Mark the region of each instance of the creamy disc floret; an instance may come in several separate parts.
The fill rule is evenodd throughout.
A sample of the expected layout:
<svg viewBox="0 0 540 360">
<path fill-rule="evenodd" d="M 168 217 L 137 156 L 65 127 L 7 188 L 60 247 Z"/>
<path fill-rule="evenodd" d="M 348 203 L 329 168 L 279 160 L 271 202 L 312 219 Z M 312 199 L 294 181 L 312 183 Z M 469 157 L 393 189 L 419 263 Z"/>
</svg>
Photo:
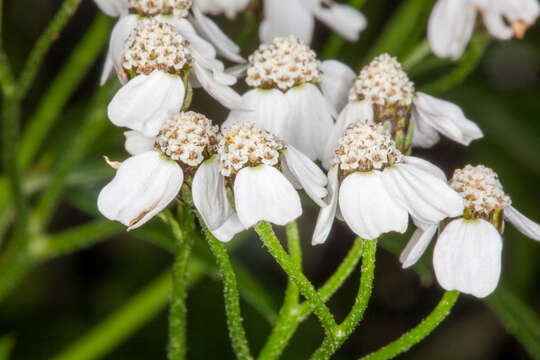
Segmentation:
<svg viewBox="0 0 540 360">
<path fill-rule="evenodd" d="M 269 132 L 258 128 L 255 124 L 247 122 L 237 122 L 228 127 L 223 130 L 223 136 L 219 144 L 219 151 L 221 166 L 221 172 L 223 176 L 230 176 L 245 167 L 254 167 L 262 164 L 277 167 L 279 163 L 281 152 L 286 150 L 286 145 L 280 140 Z"/>
<path fill-rule="evenodd" d="M 354 85 L 349 94 L 349 100 L 353 101 L 370 100 L 373 104 L 384 105 L 389 105 L 397 103 L 408 106 L 412 103 L 414 94 L 414 85 L 403 70 L 401 65 L 396 58 L 386 54 L 384 54 L 377 57 L 362 69 L 360 73 L 355 80 Z"/>
<path fill-rule="evenodd" d="M 320 65 L 315 53 L 296 36 L 288 36 L 286 37 L 279 37 L 270 43 L 261 45 L 249 58 L 249 64 L 246 81 L 248 85 L 254 88 L 276 88 L 285 91 L 296 86 L 308 83 L 319 83 L 321 79 L 321 74 Z"/>
<path fill-rule="evenodd" d="M 396 145 L 382 125 L 378 124 L 354 123 L 348 126 L 343 136 L 339 140 L 334 163 L 338 165 L 342 171 L 356 171 L 367 172 L 373 170 L 382 170 L 385 168 L 401 162 L 403 157 L 401 153 L 396 147 Z"/>
<path fill-rule="evenodd" d="M 202 162 L 216 153 L 219 140 L 219 127 L 214 125 L 205 115 L 190 111 L 176 114 L 168 120 L 156 139 L 155 148 L 173 160 L 180 161 L 184 164 L 193 167 L 197 167 Z"/>
<path fill-rule="evenodd" d="M 129 6 L 129 12 L 145 16 L 170 15 L 183 18 L 188 16 L 192 5 L 192 0 L 128 0 Z"/>
<path fill-rule="evenodd" d="M 170 25 L 154 18 L 144 18 L 139 21 L 127 39 L 122 59 L 122 67 L 121 72 L 131 77 L 142 74 L 147 75 L 151 73 L 155 70 L 160 70 L 169 73 L 181 75 L 191 66 L 192 61 L 192 57 L 188 47 L 189 43 Z"/>
<path fill-rule="evenodd" d="M 491 169 L 482 165 L 474 166 L 468 164 L 465 168 L 456 170 L 449 182 L 450 186 L 461 195 L 465 202 L 465 207 L 470 213 L 472 218 L 488 218 L 492 213 L 503 209 L 511 204 L 510 196 L 506 195 L 500 182 L 497 174 Z"/>
</svg>

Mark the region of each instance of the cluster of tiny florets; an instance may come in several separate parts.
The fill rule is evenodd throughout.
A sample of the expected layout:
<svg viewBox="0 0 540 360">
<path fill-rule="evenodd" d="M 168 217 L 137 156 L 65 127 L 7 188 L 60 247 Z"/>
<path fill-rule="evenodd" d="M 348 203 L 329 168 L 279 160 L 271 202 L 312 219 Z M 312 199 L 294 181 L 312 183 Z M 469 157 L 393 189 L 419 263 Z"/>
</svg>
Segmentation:
<svg viewBox="0 0 540 360">
<path fill-rule="evenodd" d="M 283 91 L 287 91 L 290 88 L 310 82 L 317 83 L 320 81 L 321 73 L 318 60 L 315 53 L 296 36 L 289 36 L 285 37 L 277 37 L 273 42 L 261 45 L 249 58 L 249 64 L 246 81 L 248 85 L 254 88 L 278 88 Z"/>
<path fill-rule="evenodd" d="M 175 30 L 171 25 L 153 18 L 146 18 L 139 21 L 129 36 L 126 42 L 122 60 L 122 71 L 128 78 L 132 75 L 149 74 L 155 70 L 159 70 L 180 75 L 191 65 L 192 59 L 190 51 L 187 47 L 190 44 L 179 34 Z"/>
<path fill-rule="evenodd" d="M 214 125 L 205 115 L 190 111 L 176 114 L 167 121 L 157 137 L 155 145 L 156 149 L 173 160 L 180 161 L 184 164 L 192 167 L 196 167 L 202 162 L 217 152 L 217 147 L 219 140 L 219 127 Z"/>
<path fill-rule="evenodd" d="M 449 184 L 465 201 L 465 208 L 469 210 L 474 218 L 488 217 L 493 211 L 501 210 L 511 204 L 510 196 L 506 195 L 500 182 L 497 174 L 491 169 L 482 165 L 474 166 L 468 165 L 464 168 L 455 170 L 452 178 L 450 179 Z"/>
<path fill-rule="evenodd" d="M 349 101 L 358 101 L 366 99 L 370 100 L 372 103 L 380 105 L 389 105 L 398 103 L 402 105 L 411 105 L 414 94 L 414 85 L 409 79 L 407 75 L 402 69 L 401 64 L 397 61 L 395 57 L 391 57 L 387 53 L 377 57 L 369 64 L 365 66 L 355 80 L 353 88 L 350 90 Z"/>
<path fill-rule="evenodd" d="M 391 166 L 402 161 L 402 153 L 397 149 L 395 144 L 388 133 L 381 124 L 354 123 L 349 125 L 344 134 L 339 141 L 334 160 L 334 164 L 339 165 L 341 171 L 358 171 L 365 172 L 373 170 L 382 170 L 386 167 Z"/>
<path fill-rule="evenodd" d="M 221 172 L 223 176 L 230 176 L 245 167 L 254 167 L 262 164 L 272 166 L 278 165 L 281 152 L 286 149 L 285 144 L 276 137 L 267 131 L 258 128 L 255 124 L 248 122 L 237 122 L 223 129 L 223 136 L 220 141 L 218 153 L 219 153 L 221 166 Z"/>
<path fill-rule="evenodd" d="M 146 16 L 167 15 L 171 15 L 183 18 L 188 16 L 192 5 L 192 0 L 128 0 L 130 12 Z"/>
</svg>

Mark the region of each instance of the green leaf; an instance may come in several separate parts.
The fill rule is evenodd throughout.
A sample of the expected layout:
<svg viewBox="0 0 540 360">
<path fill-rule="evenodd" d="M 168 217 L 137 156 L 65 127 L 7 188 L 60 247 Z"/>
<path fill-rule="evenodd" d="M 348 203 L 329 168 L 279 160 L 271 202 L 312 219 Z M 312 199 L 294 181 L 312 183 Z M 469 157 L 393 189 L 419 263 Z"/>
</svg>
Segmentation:
<svg viewBox="0 0 540 360">
<path fill-rule="evenodd" d="M 4 335 L 0 340 L 0 360 L 8 360 L 10 357 L 11 352 L 15 344 L 15 340 L 13 336 L 9 335 Z"/>
</svg>

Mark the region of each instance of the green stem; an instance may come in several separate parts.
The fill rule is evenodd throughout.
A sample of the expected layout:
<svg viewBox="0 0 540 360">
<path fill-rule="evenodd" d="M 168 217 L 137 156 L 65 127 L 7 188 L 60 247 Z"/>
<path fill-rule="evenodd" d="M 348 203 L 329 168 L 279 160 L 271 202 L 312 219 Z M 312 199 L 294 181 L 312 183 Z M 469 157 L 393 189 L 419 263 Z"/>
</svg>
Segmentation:
<svg viewBox="0 0 540 360">
<path fill-rule="evenodd" d="M 350 312 L 342 323 L 340 324 L 338 333 L 339 337 L 336 343 L 330 339 L 326 338 L 323 343 L 311 357 L 312 360 L 329 359 L 342 345 L 351 334 L 362 319 L 371 297 L 374 277 L 375 263 L 375 258 L 377 243 L 377 239 L 373 240 L 364 240 L 365 243 L 363 251 L 361 277 L 359 288 L 354 304 Z"/>
<path fill-rule="evenodd" d="M 30 164 L 56 120 L 60 118 L 60 113 L 86 74 L 94 64 L 108 40 L 110 32 L 110 19 L 103 15 L 98 15 L 69 57 L 44 94 L 35 111 L 28 120 L 27 125 L 22 135 L 20 150 L 18 158 L 21 168 L 26 169 Z"/>
<path fill-rule="evenodd" d="M 270 224 L 265 222 L 261 222 L 254 227 L 260 238 L 269 251 L 288 276 L 298 287 L 303 296 L 309 301 L 314 308 L 314 312 L 318 317 L 328 337 L 334 338 L 337 325 L 333 316 L 313 286 L 283 248 L 274 233 Z"/>
<path fill-rule="evenodd" d="M 301 271 L 302 267 L 302 255 L 300 239 L 297 223 L 293 222 L 287 225 L 286 230 L 288 244 L 288 248 L 290 256 L 292 260 Z M 288 313 L 297 305 L 300 297 L 300 292 L 297 286 L 289 278 L 288 282 L 283 306 L 281 312 Z"/>
<path fill-rule="evenodd" d="M 194 236 L 190 236 L 193 231 L 194 221 L 193 215 L 188 209 L 183 209 L 183 214 L 187 219 L 189 228 L 185 229 L 181 228 L 175 218 L 168 212 L 166 213 L 169 222 L 172 226 L 176 242 L 176 251 L 175 258 L 172 269 L 172 283 L 171 302 L 169 316 L 169 337 L 168 360 L 183 360 L 186 356 L 186 329 L 187 309 L 186 305 L 187 291 L 187 276 L 188 262 L 194 241 Z"/>
<path fill-rule="evenodd" d="M 207 227 L 200 215 L 197 215 L 202 228 L 206 237 L 211 250 L 216 258 L 224 286 L 224 290 L 225 304 L 229 334 L 235 354 L 238 359 L 253 359 L 249 347 L 248 341 L 242 323 L 242 317 L 240 307 L 239 295 L 236 276 L 225 247 L 221 242 L 214 237 Z"/>
<path fill-rule="evenodd" d="M 382 360 L 391 359 L 405 352 L 425 338 L 447 317 L 457 300 L 459 295 L 459 291 L 447 291 L 444 295 L 436 307 L 419 325 L 391 343 L 376 351 L 362 358 L 361 360 Z"/>
<path fill-rule="evenodd" d="M 431 53 L 431 49 L 428 41 L 425 39 L 418 44 L 416 46 L 408 55 L 402 62 L 403 70 L 408 71 L 413 68 L 417 65 Z"/>
<path fill-rule="evenodd" d="M 48 50 L 54 41 L 58 38 L 59 34 L 65 26 L 78 7 L 82 0 L 65 0 L 60 9 L 37 41 L 32 50 L 21 73 L 18 88 L 18 94 L 20 98 L 24 97 L 34 80 Z"/>
</svg>

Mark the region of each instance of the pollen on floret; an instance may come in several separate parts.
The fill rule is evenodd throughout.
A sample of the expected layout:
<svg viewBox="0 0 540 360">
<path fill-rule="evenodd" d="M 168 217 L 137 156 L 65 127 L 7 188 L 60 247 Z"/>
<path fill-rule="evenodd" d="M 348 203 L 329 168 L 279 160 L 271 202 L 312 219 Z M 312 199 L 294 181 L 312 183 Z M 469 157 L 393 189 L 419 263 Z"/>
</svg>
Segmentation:
<svg viewBox="0 0 540 360">
<path fill-rule="evenodd" d="M 411 104 L 414 96 L 414 85 L 403 70 L 401 65 L 396 58 L 386 54 L 382 54 L 371 61 L 368 65 L 364 66 L 360 73 L 354 81 L 354 85 L 349 94 L 349 101 L 358 101 L 366 99 L 370 100 L 373 104 L 382 105 L 387 105 L 398 104 L 407 106 Z"/>
<path fill-rule="evenodd" d="M 248 85 L 254 88 L 277 88 L 283 91 L 307 83 L 319 83 L 321 78 L 320 64 L 316 57 L 316 54 L 296 36 L 289 36 L 285 37 L 277 37 L 270 43 L 261 45 L 249 58 L 249 64 L 246 81 Z"/>
<path fill-rule="evenodd" d="M 261 165 L 278 166 L 281 153 L 287 148 L 284 143 L 275 136 L 269 132 L 259 128 L 255 124 L 248 122 L 237 122 L 223 129 L 223 137 L 220 142 L 218 153 L 220 158 L 221 172 L 223 176 L 231 176 L 240 170 L 245 167 L 253 167 Z"/>
<path fill-rule="evenodd" d="M 219 140 L 219 127 L 214 125 L 205 115 L 190 111 L 176 114 L 169 119 L 164 126 L 157 137 L 155 144 L 156 149 L 171 159 L 182 163 L 187 166 L 196 167 L 216 153 Z"/>
<path fill-rule="evenodd" d="M 188 16 L 192 5 L 192 0 L 128 0 L 129 8 L 130 13 L 146 16 L 167 15 L 171 15 L 183 18 Z"/>
<path fill-rule="evenodd" d="M 504 191 L 497 174 L 491 169 L 482 165 L 474 166 L 468 165 L 461 169 L 456 169 L 448 184 L 464 199 L 466 211 L 473 218 L 489 218 L 494 212 L 502 210 L 511 204 L 511 199 Z"/>
<path fill-rule="evenodd" d="M 350 172 L 358 171 L 363 172 L 367 172 L 373 170 L 382 170 L 402 161 L 402 153 L 397 149 L 395 144 L 388 133 L 381 124 L 354 123 L 349 125 L 344 134 L 339 141 L 334 160 L 334 164 L 339 165 L 341 171 Z"/>
<path fill-rule="evenodd" d="M 121 74 L 128 78 L 137 75 L 143 74 L 147 75 L 156 70 L 160 70 L 166 72 L 183 76 L 186 70 L 190 68 L 192 61 L 192 56 L 188 48 L 189 42 L 182 37 L 172 26 L 155 18 L 144 18 L 137 22 L 136 26 L 132 31 L 126 41 L 122 61 L 122 69 Z"/>
</svg>

